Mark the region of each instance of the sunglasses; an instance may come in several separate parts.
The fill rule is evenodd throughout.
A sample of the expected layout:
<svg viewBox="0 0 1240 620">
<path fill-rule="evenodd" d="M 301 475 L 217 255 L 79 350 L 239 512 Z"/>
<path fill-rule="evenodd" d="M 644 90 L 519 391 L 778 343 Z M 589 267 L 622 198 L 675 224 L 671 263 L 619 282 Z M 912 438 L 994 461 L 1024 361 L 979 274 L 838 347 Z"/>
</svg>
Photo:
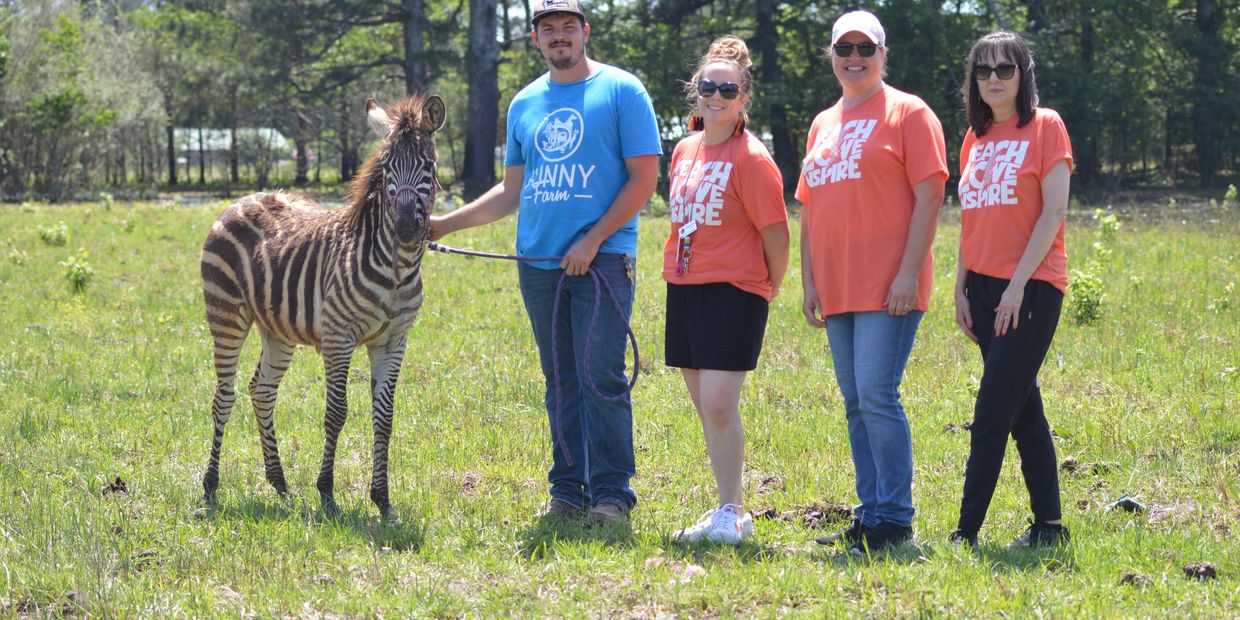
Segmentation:
<svg viewBox="0 0 1240 620">
<path fill-rule="evenodd" d="M 854 48 L 861 57 L 865 58 L 872 57 L 876 52 L 878 48 L 877 44 L 870 42 L 864 42 L 862 43 L 840 43 L 833 46 L 834 53 L 837 57 L 846 58 L 852 55 Z"/>
<path fill-rule="evenodd" d="M 973 76 L 979 81 L 984 81 L 989 80 L 992 75 L 996 75 L 1002 80 L 1009 80 L 1014 76 L 1017 68 L 1016 64 L 1002 64 L 996 67 L 992 67 L 984 64 L 978 64 L 973 66 Z"/>
<path fill-rule="evenodd" d="M 698 83 L 697 88 L 698 95 L 703 98 L 708 98 L 713 96 L 717 90 L 725 100 L 733 100 L 737 98 L 740 93 L 740 88 L 738 84 L 730 82 L 726 82 L 721 84 L 717 84 L 709 80 L 703 80 Z"/>
</svg>

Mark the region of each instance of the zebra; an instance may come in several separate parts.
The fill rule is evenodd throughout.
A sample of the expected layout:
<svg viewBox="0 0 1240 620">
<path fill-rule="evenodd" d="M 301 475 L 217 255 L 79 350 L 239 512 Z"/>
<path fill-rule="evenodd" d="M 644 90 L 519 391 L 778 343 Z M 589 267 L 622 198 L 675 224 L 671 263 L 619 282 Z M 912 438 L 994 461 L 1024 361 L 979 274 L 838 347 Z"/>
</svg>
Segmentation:
<svg viewBox="0 0 1240 620">
<path fill-rule="evenodd" d="M 428 217 L 438 189 L 434 135 L 443 125 L 446 113 L 442 98 L 411 96 L 385 110 L 372 99 L 366 102 L 368 124 L 382 139 L 374 154 L 361 168 L 350 189 L 348 206 L 329 212 L 305 197 L 280 192 L 251 194 L 229 205 L 215 222 L 202 247 L 201 272 L 206 313 L 213 342 L 216 387 L 212 403 L 214 434 L 203 482 L 205 506 L 216 507 L 221 441 L 236 398 L 234 384 L 240 352 L 252 325 L 257 324 L 262 341 L 261 357 L 249 387 L 261 439 L 267 480 L 283 498 L 289 490 L 280 461 L 272 413 L 278 389 L 297 345 L 312 345 L 322 353 L 326 379 L 325 443 L 317 484 L 323 513 L 332 518 L 340 513 L 334 497 L 334 461 L 338 437 L 347 415 L 347 380 L 353 349 L 365 344 L 371 366 L 372 419 L 374 440 L 370 497 L 385 520 L 392 516 L 387 477 L 388 450 L 393 418 L 393 395 L 409 334 L 424 297 L 420 267 L 428 232 Z"/>
</svg>

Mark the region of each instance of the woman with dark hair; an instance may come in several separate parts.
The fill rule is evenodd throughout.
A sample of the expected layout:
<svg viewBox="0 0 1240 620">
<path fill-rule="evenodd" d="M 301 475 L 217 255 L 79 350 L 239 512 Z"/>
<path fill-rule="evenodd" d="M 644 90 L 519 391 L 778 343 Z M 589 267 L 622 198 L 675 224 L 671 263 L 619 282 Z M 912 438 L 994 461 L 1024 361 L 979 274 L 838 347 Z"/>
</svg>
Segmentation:
<svg viewBox="0 0 1240 620">
<path fill-rule="evenodd" d="M 858 499 L 851 525 L 839 533 L 818 539 L 820 544 L 848 546 L 850 553 L 875 552 L 913 538 L 912 449 L 910 425 L 898 391 L 921 319 L 929 305 L 933 280 L 932 246 L 948 173 L 944 137 L 939 120 L 922 99 L 888 86 L 883 81 L 888 52 L 885 32 L 877 17 L 863 10 L 843 14 L 833 25 L 828 59 L 843 92 L 839 100 L 816 116 L 809 131 L 806 154 L 796 196 L 804 204 L 801 243 L 803 314 L 810 325 L 825 330 L 845 411 Z"/>
<path fill-rule="evenodd" d="M 956 323 L 980 347 L 984 368 L 976 400 L 958 527 L 950 536 L 951 543 L 975 545 L 997 483 L 1009 434 L 1015 440 L 1033 514 L 1029 528 L 1011 545 L 1015 547 L 1049 546 L 1070 541 L 1062 521 L 1056 454 L 1036 377 L 1055 333 L 1068 281 L 1064 233 L 1073 155 L 1065 126 L 1055 110 L 1039 107 L 1033 59 L 1024 40 L 1016 33 L 996 32 L 979 39 L 968 56 L 966 80 L 962 90 L 970 126 L 960 150 L 961 239 L 955 289 Z"/>
<path fill-rule="evenodd" d="M 770 301 L 778 294 L 788 263 L 790 242 L 780 172 L 761 140 L 744 128 L 752 85 L 748 47 L 737 37 L 727 36 L 714 40 L 686 87 L 692 107 L 689 130 L 696 132 L 681 140 L 672 155 L 669 203 L 672 227 L 664 251 L 663 276 L 667 283 L 665 357 L 668 366 L 679 368 L 699 417 L 718 491 L 719 503 L 694 525 L 675 532 L 675 539 L 687 542 L 699 540 L 736 544 L 753 534 L 752 516 L 744 510 L 742 500 L 743 430 L 739 409 L 740 394 L 747 372 L 755 369 L 764 337 Z"/>
</svg>

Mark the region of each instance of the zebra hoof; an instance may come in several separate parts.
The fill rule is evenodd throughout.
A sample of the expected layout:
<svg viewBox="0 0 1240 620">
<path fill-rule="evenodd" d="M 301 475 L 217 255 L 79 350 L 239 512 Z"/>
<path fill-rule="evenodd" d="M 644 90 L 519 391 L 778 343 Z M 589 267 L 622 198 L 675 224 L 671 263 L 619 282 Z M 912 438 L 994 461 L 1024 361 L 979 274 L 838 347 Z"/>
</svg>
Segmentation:
<svg viewBox="0 0 1240 620">
<path fill-rule="evenodd" d="M 336 519 L 340 517 L 341 511 L 337 503 L 331 498 L 323 498 L 322 505 L 322 510 L 325 517 L 329 519 Z"/>
</svg>

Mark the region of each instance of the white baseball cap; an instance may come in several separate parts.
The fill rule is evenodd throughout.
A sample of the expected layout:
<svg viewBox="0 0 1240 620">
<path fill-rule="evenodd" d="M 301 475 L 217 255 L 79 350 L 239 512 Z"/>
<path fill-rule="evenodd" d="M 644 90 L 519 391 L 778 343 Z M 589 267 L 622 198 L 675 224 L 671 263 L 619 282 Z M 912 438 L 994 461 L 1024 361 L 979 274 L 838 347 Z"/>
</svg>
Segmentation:
<svg viewBox="0 0 1240 620">
<path fill-rule="evenodd" d="M 885 32 L 877 17 L 868 11 L 858 10 L 846 13 L 837 19 L 833 26 L 832 31 L 831 45 L 835 45 L 841 37 L 850 32 L 860 32 L 876 44 L 885 48 Z"/>
</svg>

